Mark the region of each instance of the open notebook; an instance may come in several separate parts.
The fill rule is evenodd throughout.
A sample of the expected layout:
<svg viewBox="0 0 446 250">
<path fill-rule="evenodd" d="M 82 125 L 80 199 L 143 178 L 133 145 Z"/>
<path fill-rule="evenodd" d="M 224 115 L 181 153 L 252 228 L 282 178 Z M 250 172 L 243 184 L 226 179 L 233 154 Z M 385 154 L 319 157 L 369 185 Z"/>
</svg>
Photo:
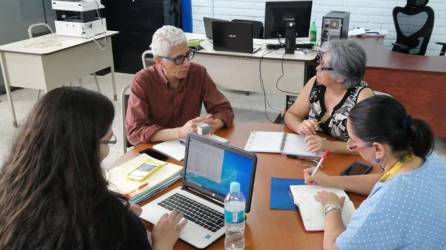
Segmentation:
<svg viewBox="0 0 446 250">
<path fill-rule="evenodd" d="M 345 198 L 344 205 L 342 211 L 342 219 L 345 226 L 350 222 L 352 215 L 355 211 L 354 205 L 345 192 L 345 191 L 340 189 L 323 187 L 315 185 L 291 185 L 290 188 L 293 198 L 294 202 L 298 207 L 306 231 L 323 231 L 325 223 L 325 218 L 323 206 L 314 197 L 317 192 L 324 191 L 337 193 L 336 194 L 341 197 L 343 196 L 347 198 Z"/>
<path fill-rule="evenodd" d="M 154 194 L 164 189 L 177 180 L 181 178 L 183 167 L 178 165 L 161 161 L 149 156 L 146 154 L 140 154 L 140 155 L 121 165 L 112 169 L 108 173 L 109 189 L 116 192 L 129 196 L 130 202 L 139 202 L 148 198 Z M 136 181 L 128 178 L 129 173 L 142 164 L 143 163 L 147 163 L 162 164 L 163 166 L 143 180 L 141 181 Z"/>
<path fill-rule="evenodd" d="M 304 141 L 305 139 L 305 135 L 299 135 L 290 133 L 278 132 L 259 131 L 251 132 L 247 142 L 245 146 L 245 150 L 253 152 L 274 153 L 280 153 L 290 155 L 300 156 L 305 157 L 320 157 L 322 152 L 310 152 L 307 147 Z"/>
</svg>

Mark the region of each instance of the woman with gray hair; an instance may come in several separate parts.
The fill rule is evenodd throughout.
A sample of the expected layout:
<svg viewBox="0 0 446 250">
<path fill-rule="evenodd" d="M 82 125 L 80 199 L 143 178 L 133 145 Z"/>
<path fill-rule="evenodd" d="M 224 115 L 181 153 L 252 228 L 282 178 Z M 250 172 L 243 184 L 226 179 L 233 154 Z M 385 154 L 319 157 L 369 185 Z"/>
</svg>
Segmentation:
<svg viewBox="0 0 446 250">
<path fill-rule="evenodd" d="M 230 104 L 223 94 L 219 91 L 203 66 L 191 62 L 194 55 L 194 50 L 188 48 L 185 35 L 181 29 L 171 26 L 163 26 L 154 33 L 151 46 L 153 52 L 155 64 L 140 71 L 136 74 L 131 85 L 131 91 L 129 99 L 125 126 L 129 142 L 135 145 L 160 141 L 175 140 L 186 137 L 188 133 L 195 132 L 199 124 L 208 123 L 213 131 L 221 128 L 232 126 L 234 114 Z M 200 116 L 201 108 L 204 103 L 208 116 Z"/>
<path fill-rule="evenodd" d="M 319 61 L 316 70 L 316 76 L 309 80 L 295 102 L 288 110 L 285 115 L 285 123 L 290 129 L 299 134 L 307 135 L 305 141 L 309 150 L 314 151 L 327 150 L 340 153 L 347 153 L 346 142 L 348 138 L 348 134 L 346 128 L 346 123 L 349 112 L 357 102 L 374 95 L 374 93 L 363 80 L 366 63 L 366 53 L 358 44 L 350 40 L 332 40 L 323 44 L 318 57 Z M 328 140 L 317 135 L 317 131 L 341 140 L 337 141 Z"/>
</svg>

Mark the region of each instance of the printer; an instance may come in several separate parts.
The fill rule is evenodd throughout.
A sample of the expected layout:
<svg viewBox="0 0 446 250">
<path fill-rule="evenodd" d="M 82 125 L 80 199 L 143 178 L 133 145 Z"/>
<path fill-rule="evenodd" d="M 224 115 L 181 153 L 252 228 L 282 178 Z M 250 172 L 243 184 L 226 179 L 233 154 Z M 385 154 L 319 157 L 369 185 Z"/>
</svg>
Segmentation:
<svg viewBox="0 0 446 250">
<path fill-rule="evenodd" d="M 100 2 L 100 0 L 52 0 L 52 7 L 56 12 L 55 28 L 58 35 L 89 38 L 106 32 L 106 19 L 101 17 L 100 12 L 104 7 Z"/>
</svg>

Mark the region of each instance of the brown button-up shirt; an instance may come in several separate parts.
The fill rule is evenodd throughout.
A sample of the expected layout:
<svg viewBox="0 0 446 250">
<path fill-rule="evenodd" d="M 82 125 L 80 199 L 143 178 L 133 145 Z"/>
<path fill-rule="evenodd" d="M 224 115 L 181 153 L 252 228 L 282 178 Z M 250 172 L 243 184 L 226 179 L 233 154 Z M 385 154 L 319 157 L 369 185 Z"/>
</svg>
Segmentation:
<svg viewBox="0 0 446 250">
<path fill-rule="evenodd" d="M 219 91 L 203 66 L 192 63 L 191 64 L 187 77 L 181 81 L 179 87 L 175 89 L 170 88 L 161 66 L 155 65 L 143 69 L 136 74 L 132 82 L 125 123 L 128 141 L 134 145 L 150 142 L 152 136 L 161 129 L 166 128 L 170 128 L 181 127 L 188 121 L 200 115 L 201 109 L 203 103 L 208 113 L 213 115 L 214 118 L 222 120 L 226 127 L 232 127 L 234 115 L 230 104 L 223 94 Z"/>
</svg>

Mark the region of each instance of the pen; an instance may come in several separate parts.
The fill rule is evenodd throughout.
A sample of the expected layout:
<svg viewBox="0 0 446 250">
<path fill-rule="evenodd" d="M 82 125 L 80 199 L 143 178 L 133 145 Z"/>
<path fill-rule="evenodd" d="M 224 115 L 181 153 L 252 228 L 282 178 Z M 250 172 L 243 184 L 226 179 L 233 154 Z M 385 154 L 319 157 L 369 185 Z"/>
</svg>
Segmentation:
<svg viewBox="0 0 446 250">
<path fill-rule="evenodd" d="M 149 184 L 147 181 L 146 183 L 144 183 L 137 187 L 136 189 L 132 190 L 131 191 L 126 193 L 125 196 L 131 196 L 129 195 L 143 188 Z"/>
<path fill-rule="evenodd" d="M 323 161 L 327 158 L 329 151 L 327 150 L 325 150 L 315 169 L 313 171 L 311 175 L 312 176 L 316 175 L 315 174 L 319 169 Z"/>
</svg>

